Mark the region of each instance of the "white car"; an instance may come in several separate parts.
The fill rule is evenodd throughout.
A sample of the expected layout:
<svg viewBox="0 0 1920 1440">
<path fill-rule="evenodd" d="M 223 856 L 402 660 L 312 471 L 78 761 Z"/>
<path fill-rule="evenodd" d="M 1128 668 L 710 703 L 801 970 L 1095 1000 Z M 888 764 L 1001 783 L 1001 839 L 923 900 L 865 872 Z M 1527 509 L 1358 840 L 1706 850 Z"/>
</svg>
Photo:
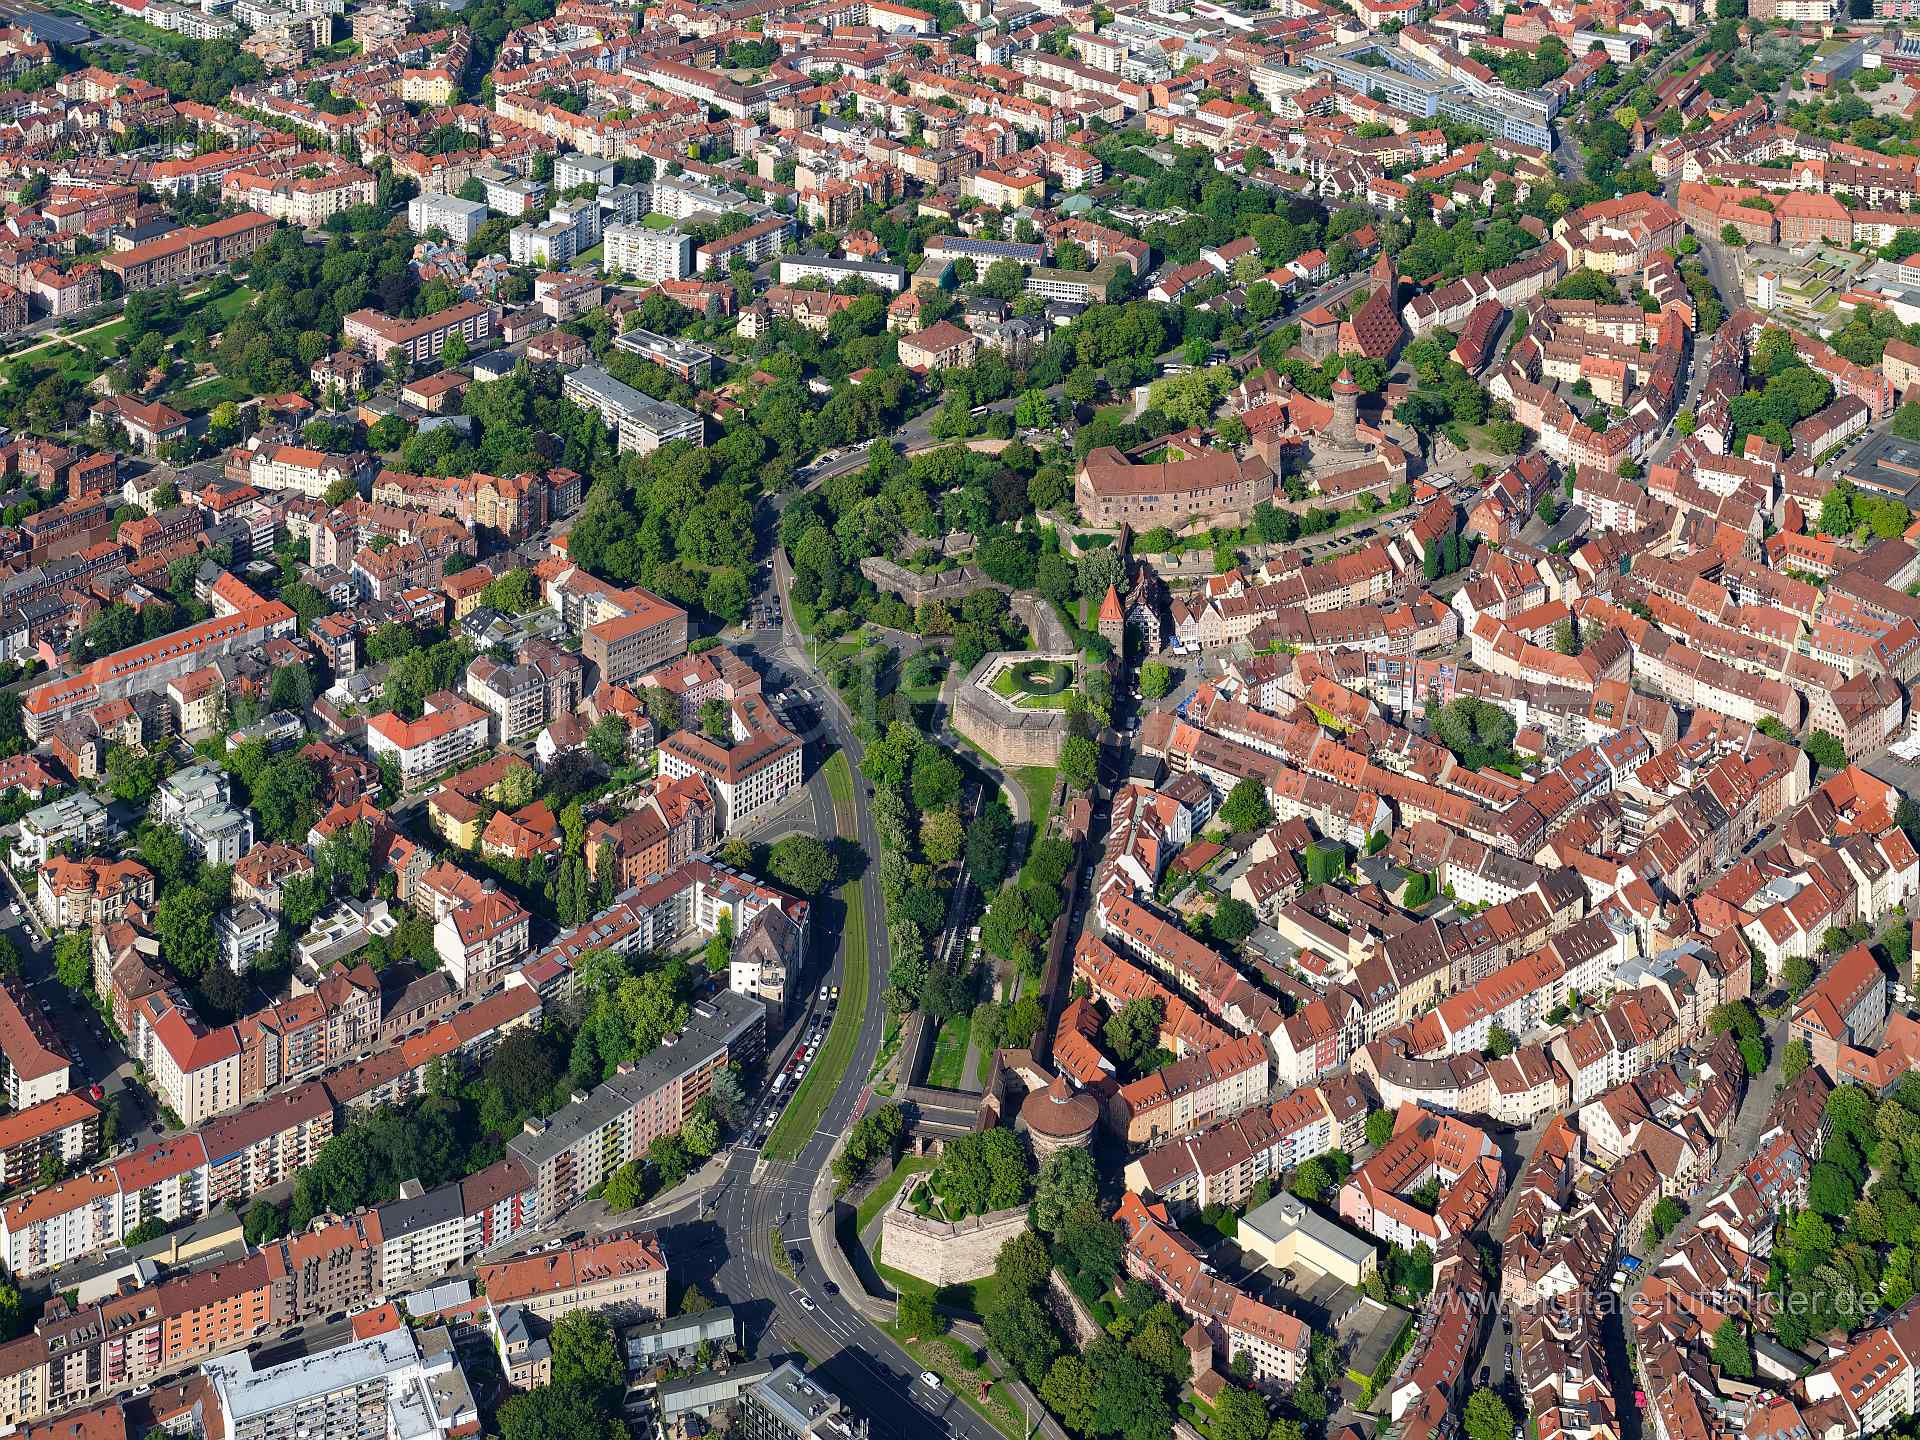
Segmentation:
<svg viewBox="0 0 1920 1440">
<path fill-rule="evenodd" d="M 918 1378 L 922 1383 L 933 1389 L 938 1389 L 942 1387 L 942 1382 L 939 1376 L 933 1372 L 923 1369 Z"/>
<path fill-rule="evenodd" d="M 798 1302 L 800 1306 L 804 1311 L 811 1312 L 816 1308 L 811 1298 L 802 1293 L 798 1298 Z"/>
</svg>

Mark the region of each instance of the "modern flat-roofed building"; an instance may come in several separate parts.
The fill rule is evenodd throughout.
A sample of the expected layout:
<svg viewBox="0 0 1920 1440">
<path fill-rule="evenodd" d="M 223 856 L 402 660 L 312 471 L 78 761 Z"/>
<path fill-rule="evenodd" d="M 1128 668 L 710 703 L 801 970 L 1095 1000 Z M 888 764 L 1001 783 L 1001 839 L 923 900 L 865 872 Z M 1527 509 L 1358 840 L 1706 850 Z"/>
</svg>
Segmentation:
<svg viewBox="0 0 1920 1440">
<path fill-rule="evenodd" d="M 577 226 L 567 222 L 551 220 L 542 223 L 517 225 L 509 234 L 509 257 L 514 263 L 556 268 L 568 266 L 578 253 Z"/>
<path fill-rule="evenodd" d="M 1378 1266 L 1375 1242 L 1319 1214 L 1292 1195 L 1279 1195 L 1249 1212 L 1242 1220 L 1242 1247 L 1277 1268 L 1290 1269 L 1300 1263 L 1357 1289 Z"/>
<path fill-rule="evenodd" d="M 229 1440 L 444 1440 L 478 1425 L 478 1412 L 445 1329 L 415 1333 L 403 1325 L 256 1371 L 250 1351 L 212 1359 L 202 1366 Z"/>
<path fill-rule="evenodd" d="M 742 1428 L 748 1440 L 864 1440 L 869 1432 L 868 1421 L 854 1413 L 820 1381 L 809 1377 L 790 1360 L 744 1393 L 742 1409 Z"/>
<path fill-rule="evenodd" d="M 463 245 L 470 241 L 489 217 L 490 212 L 485 202 L 465 200 L 453 195 L 438 193 L 424 193 L 408 202 L 408 227 L 421 235 L 436 228 L 444 231 L 452 241 Z"/>
<path fill-rule="evenodd" d="M 69 846 L 78 851 L 90 850 L 109 832 L 111 821 L 105 806 L 84 790 L 30 810 L 21 820 L 14 850 L 15 863 L 45 866 L 56 850 Z"/>
<path fill-rule="evenodd" d="M 630 1373 L 645 1372 L 656 1360 L 682 1352 L 693 1352 L 704 1341 L 724 1352 L 731 1351 L 738 1343 L 737 1320 L 730 1306 L 716 1306 L 708 1310 L 644 1323 L 621 1330 L 619 1340 Z"/>
<path fill-rule="evenodd" d="M 535 210 L 549 193 L 546 183 L 533 178 L 514 175 L 498 170 L 491 172 L 483 172 L 479 176 L 485 191 L 486 202 L 493 211 L 504 216 L 520 216 Z"/>
<path fill-rule="evenodd" d="M 594 410 L 617 435 L 619 451 L 646 454 L 669 442 L 684 441 L 697 446 L 704 446 L 704 423 L 701 416 L 680 406 L 655 399 L 613 378 L 602 367 L 589 365 L 572 372 L 564 379 L 563 396 L 581 407 Z"/>
<path fill-rule="evenodd" d="M 656 283 L 663 280 L 687 278 L 692 272 L 693 238 L 676 228 L 661 229 L 641 224 L 616 224 L 607 226 L 603 233 L 602 269 L 607 275 L 624 274 L 642 283 Z"/>
<path fill-rule="evenodd" d="M 1477 76 L 1458 66 L 1451 75 L 1417 58 L 1401 46 L 1370 39 L 1305 54 L 1300 62 L 1310 70 L 1325 71 L 1346 88 L 1422 118 L 1442 116 L 1481 126 L 1500 138 L 1550 150 L 1553 146 L 1552 119 L 1554 104 L 1544 93 L 1517 90 Z"/>
<path fill-rule="evenodd" d="M 254 833 L 251 813 L 225 802 L 219 802 L 198 808 L 183 818 L 179 828 L 190 850 L 207 865 L 233 866 L 252 848 Z"/>
<path fill-rule="evenodd" d="M 975 263 L 983 272 L 988 265 L 999 260 L 1009 260 L 1025 266 L 1045 265 L 1048 249 L 1041 243 L 1018 242 L 959 235 L 941 235 L 930 238 L 925 245 L 924 253 L 929 257 L 953 260 L 966 259 Z"/>
<path fill-rule="evenodd" d="M 556 157 L 554 169 L 554 184 L 559 192 L 564 193 L 584 184 L 611 186 L 617 183 L 618 166 L 616 160 L 568 152 Z"/>
<path fill-rule="evenodd" d="M 704 385 L 709 377 L 714 357 L 712 353 L 702 347 L 642 329 L 629 328 L 614 339 L 616 347 L 654 363 L 684 382 L 697 387 Z"/>
<path fill-rule="evenodd" d="M 508 1142 L 507 1151 L 533 1178 L 536 1193 L 535 1224 L 544 1225 L 557 1218 L 616 1169 L 639 1156 L 661 1135 L 678 1133 L 696 1103 L 710 1091 L 714 1073 L 732 1063 L 752 1064 L 764 1045 L 766 1009 L 759 1002 L 724 990 L 694 1007 L 682 1030 L 595 1090 L 544 1119 L 529 1118 L 523 1133 Z"/>
<path fill-rule="evenodd" d="M 833 286 L 847 280 L 859 280 L 882 290 L 897 293 L 905 288 L 908 274 L 903 267 L 881 262 L 813 255 L 786 255 L 779 260 L 779 283 L 789 285 L 808 279 L 822 280 Z"/>
</svg>

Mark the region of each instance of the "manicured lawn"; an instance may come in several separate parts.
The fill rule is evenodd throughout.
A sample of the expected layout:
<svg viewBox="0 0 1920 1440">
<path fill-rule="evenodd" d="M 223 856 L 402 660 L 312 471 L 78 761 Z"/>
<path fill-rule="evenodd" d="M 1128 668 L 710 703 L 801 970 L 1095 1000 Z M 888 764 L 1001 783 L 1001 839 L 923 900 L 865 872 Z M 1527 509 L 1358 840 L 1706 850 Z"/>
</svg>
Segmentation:
<svg viewBox="0 0 1920 1440">
<path fill-rule="evenodd" d="M 672 217 L 657 213 L 650 213 L 642 218 L 641 223 L 648 228 L 659 230 L 665 230 L 673 228 L 675 222 Z"/>
<path fill-rule="evenodd" d="M 128 327 L 124 318 L 74 339 L 70 342 L 77 345 L 104 359 L 112 359 L 115 354 L 115 345 L 126 332 Z"/>
<path fill-rule="evenodd" d="M 1049 814 L 1050 800 L 1056 773 L 1054 767 L 1026 767 L 1013 770 L 1013 776 L 1027 794 L 1036 839 L 1044 832 Z"/>
<path fill-rule="evenodd" d="M 203 309 L 210 315 L 224 322 L 232 320 L 250 305 L 256 293 L 244 284 L 217 299 L 188 301 L 189 305 L 195 310 Z"/>
<path fill-rule="evenodd" d="M 910 705 L 923 705 L 935 703 L 940 696 L 943 682 L 937 681 L 924 686 L 901 686 L 900 691 Z"/>
<path fill-rule="evenodd" d="M 939 1302 L 976 1318 L 983 1315 L 995 1288 L 995 1279 L 990 1275 L 979 1280 L 945 1287 L 939 1287 L 881 1263 L 882 1246 L 876 1241 L 872 1254 L 877 1271 L 891 1288 L 903 1294 L 915 1293 L 937 1298 Z"/>
<path fill-rule="evenodd" d="M 829 1100 L 839 1087 L 852 1060 L 866 1012 L 870 976 L 864 897 L 857 879 L 840 887 L 845 910 L 841 941 L 841 1000 L 824 1043 L 762 1150 L 770 1158 L 790 1161 L 796 1158 L 817 1127 Z M 834 804 L 837 832 L 845 839 L 857 835 L 852 773 L 844 751 L 836 751 L 822 768 Z"/>
<path fill-rule="evenodd" d="M 886 1178 L 858 1205 L 856 1213 L 856 1231 L 864 1231 L 887 1206 L 909 1178 L 931 1169 L 934 1162 L 931 1157 L 905 1157 Z"/>
<path fill-rule="evenodd" d="M 970 1017 L 965 1013 L 950 1017 L 943 1023 L 937 1036 L 925 1083 L 935 1088 L 957 1088 L 963 1081 L 963 1068 L 970 1036 Z"/>
<path fill-rule="evenodd" d="M 37 351 L 29 356 L 9 362 L 0 372 L 9 383 L 30 389 L 47 375 L 63 371 L 81 385 L 93 379 L 104 368 L 97 358 L 83 348 L 69 345 L 54 345 Z"/>
<path fill-rule="evenodd" d="M 79 17 L 101 32 L 149 44 L 171 41 L 176 38 L 173 33 L 103 7 L 86 3 L 82 0 L 66 0 L 56 9 Z"/>
<path fill-rule="evenodd" d="M 994 692 L 1021 708 L 1050 709 L 1063 709 L 1067 706 L 1072 674 L 1070 667 L 1063 664 L 1034 661 L 1001 669 L 993 678 L 990 687 Z"/>
<path fill-rule="evenodd" d="M 169 405 L 185 414 L 203 413 L 224 402 L 231 401 L 237 402 L 247 397 L 223 376 L 213 376 L 193 384 L 167 392 L 162 398 Z"/>
<path fill-rule="evenodd" d="M 247 286 L 241 285 L 217 298 L 208 298 L 206 292 L 184 298 L 181 304 L 183 318 L 203 311 L 222 328 L 251 304 L 255 293 Z M 115 359 L 115 346 L 128 330 L 127 321 L 120 319 L 74 339 L 73 343 L 108 361 Z"/>
</svg>

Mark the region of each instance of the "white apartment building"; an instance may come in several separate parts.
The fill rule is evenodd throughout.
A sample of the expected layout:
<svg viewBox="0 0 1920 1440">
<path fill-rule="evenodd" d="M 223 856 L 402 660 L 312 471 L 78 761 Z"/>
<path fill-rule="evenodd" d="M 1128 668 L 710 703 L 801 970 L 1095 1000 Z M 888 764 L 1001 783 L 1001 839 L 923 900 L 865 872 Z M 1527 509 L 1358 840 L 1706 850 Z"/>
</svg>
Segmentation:
<svg viewBox="0 0 1920 1440">
<path fill-rule="evenodd" d="M 4 1246 L 6 1266 L 13 1275 L 25 1275 L 55 1268 L 114 1244 L 120 1239 L 118 1188 L 111 1171 L 100 1170 L 31 1192 L 0 1207 L 0 1245 Z"/>
<path fill-rule="evenodd" d="M 662 230 L 642 225 L 609 225 L 604 232 L 603 273 L 624 274 L 642 283 L 656 283 L 663 280 L 687 278 L 692 272 L 692 237 L 675 228 Z"/>
<path fill-rule="evenodd" d="M 188 815 L 205 807 L 229 803 L 230 789 L 226 773 L 206 764 L 196 764 L 177 771 L 165 779 L 155 791 L 152 803 L 152 814 L 156 825 L 177 830 Z"/>
<path fill-rule="evenodd" d="M 583 185 L 610 186 L 617 183 L 618 166 L 613 159 L 590 156 L 569 152 L 556 157 L 552 181 L 559 192 L 564 193 Z"/>
<path fill-rule="evenodd" d="M 244 974 L 253 958 L 270 950 L 279 928 L 278 919 L 253 905 L 238 905 L 224 911 L 216 918 L 215 929 L 221 952 L 221 960 L 236 974 Z"/>
<path fill-rule="evenodd" d="M 708 185 L 688 175 L 672 176 L 658 173 L 652 183 L 651 196 L 652 213 L 662 214 L 676 220 L 685 220 L 700 214 L 720 215 L 751 202 L 743 192 Z"/>
<path fill-rule="evenodd" d="M 231 1025 L 210 1029 L 182 1002 L 168 994 L 158 993 L 143 998 L 133 1009 L 134 1053 L 146 1065 L 149 1086 L 189 1130 L 204 1120 L 239 1105 L 240 1049 L 236 1032 Z"/>
<path fill-rule="evenodd" d="M 574 226 L 549 220 L 537 225 L 524 224 L 515 226 L 509 234 L 509 256 L 514 263 L 545 268 L 562 268 L 568 266 L 577 254 Z"/>
<path fill-rule="evenodd" d="M 78 852 L 90 851 L 109 833 L 110 820 L 106 807 L 84 790 L 36 808 L 22 818 L 13 851 L 15 866 L 44 866 L 55 851 L 70 845 Z"/>
<path fill-rule="evenodd" d="M 416 234 L 424 234 L 436 228 L 444 231 L 452 242 L 464 245 L 470 241 L 489 217 L 490 211 L 484 202 L 465 200 L 453 195 L 430 192 L 415 197 L 408 203 L 408 225 Z"/>
<path fill-rule="evenodd" d="M 464 992 L 485 990 L 502 971 L 529 951 L 530 917 L 514 898 L 491 887 L 475 898 L 452 908 L 438 918 L 434 932 L 435 949 L 451 980 Z"/>
<path fill-rule="evenodd" d="M 252 848 L 255 836 L 251 813 L 222 802 L 200 807 L 186 816 L 179 829 L 189 848 L 206 864 L 232 866 Z"/>
<path fill-rule="evenodd" d="M 517 263 L 557 269 L 567 267 L 576 256 L 599 242 L 601 237 L 599 204 L 595 200 L 584 199 L 554 206 L 543 223 L 517 225 L 509 234 L 510 259 Z"/>
<path fill-rule="evenodd" d="M 382 756 L 392 756 L 398 764 L 404 784 L 410 787 L 464 760 L 487 744 L 488 712 L 445 691 L 426 697 L 424 714 L 417 720 L 407 722 L 391 711 L 370 717 L 365 743 L 377 762 Z"/>
<path fill-rule="evenodd" d="M 231 13 L 236 20 L 252 29 L 264 28 L 276 22 L 278 15 L 291 15 L 298 18 L 343 15 L 345 11 L 345 0 L 235 0 Z"/>
<path fill-rule="evenodd" d="M 473 1252 L 469 1242 L 472 1226 L 462 1202 L 462 1187 L 456 1182 L 426 1190 L 418 1180 L 408 1179 L 401 1184 L 399 1197 L 377 1208 L 381 1239 L 381 1275 L 389 1292 L 400 1292 L 416 1282 L 447 1275 Z"/>
<path fill-rule="evenodd" d="M 54 1270 L 121 1242 L 127 1232 L 149 1218 L 168 1223 L 204 1215 L 208 1209 L 209 1175 L 205 1146 L 198 1134 L 182 1134 L 158 1141 L 84 1174 L 19 1195 L 0 1206 L 0 1257 L 15 1276 Z"/>
<path fill-rule="evenodd" d="M 535 209 L 545 199 L 548 192 L 545 182 L 502 172 L 496 173 L 482 172 L 478 177 L 484 186 L 486 203 L 492 211 L 505 216 L 522 216 Z"/>
<path fill-rule="evenodd" d="M 257 1371 L 248 1350 L 206 1361 L 203 1367 L 229 1440 L 437 1440 L 478 1427 L 478 1412 L 445 1328 L 415 1332 L 404 1325 Z"/>
</svg>

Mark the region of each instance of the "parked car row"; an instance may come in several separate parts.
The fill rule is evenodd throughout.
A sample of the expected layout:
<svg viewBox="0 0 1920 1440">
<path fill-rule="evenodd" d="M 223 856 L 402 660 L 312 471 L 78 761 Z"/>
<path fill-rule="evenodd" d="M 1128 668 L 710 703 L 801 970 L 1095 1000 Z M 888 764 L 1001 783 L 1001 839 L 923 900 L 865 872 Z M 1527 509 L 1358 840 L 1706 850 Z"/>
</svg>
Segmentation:
<svg viewBox="0 0 1920 1440">
<path fill-rule="evenodd" d="M 774 1076 L 761 1111 L 747 1129 L 742 1142 L 751 1145 L 764 1143 L 813 1062 L 826 1035 L 839 999 L 839 986 L 822 986 L 816 997 L 820 1007 L 805 1021 L 803 1032 L 786 1062 Z"/>
</svg>

